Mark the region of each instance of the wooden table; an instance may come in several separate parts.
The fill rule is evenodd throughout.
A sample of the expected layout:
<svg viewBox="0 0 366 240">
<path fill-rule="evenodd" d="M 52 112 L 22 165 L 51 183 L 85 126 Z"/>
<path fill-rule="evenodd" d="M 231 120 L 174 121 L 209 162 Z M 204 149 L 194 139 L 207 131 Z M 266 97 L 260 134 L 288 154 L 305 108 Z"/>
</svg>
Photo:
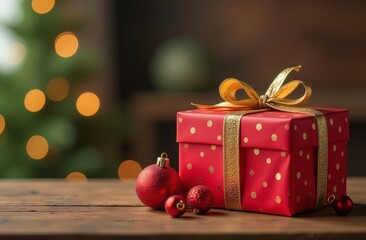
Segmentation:
<svg viewBox="0 0 366 240">
<path fill-rule="evenodd" d="M 212 209 L 208 215 L 196 215 L 187 212 L 182 218 L 171 219 L 164 211 L 155 211 L 143 206 L 135 196 L 134 187 L 134 182 L 121 182 L 117 180 L 91 180 L 87 183 L 66 182 L 65 180 L 0 180 L 0 239 L 11 239 L 127 239 L 226 239 L 239 239 L 243 240 L 254 239 L 343 239 L 366 239 L 366 178 L 348 178 L 348 190 L 354 201 L 354 210 L 349 216 L 343 217 L 338 216 L 328 207 L 315 212 L 305 213 L 293 218 L 270 215 Z"/>
</svg>

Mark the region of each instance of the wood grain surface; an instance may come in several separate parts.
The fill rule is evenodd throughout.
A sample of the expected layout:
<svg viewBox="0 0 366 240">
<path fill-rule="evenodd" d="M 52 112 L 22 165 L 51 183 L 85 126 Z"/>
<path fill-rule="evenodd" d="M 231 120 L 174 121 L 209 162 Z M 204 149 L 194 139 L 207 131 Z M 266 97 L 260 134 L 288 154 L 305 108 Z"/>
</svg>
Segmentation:
<svg viewBox="0 0 366 240">
<path fill-rule="evenodd" d="M 230 211 L 218 209 L 213 209 L 206 215 L 198 215 L 188 212 L 180 218 L 171 218 L 163 211 L 158 211 L 147 208 L 140 203 L 135 194 L 133 181 L 122 182 L 118 180 L 90 180 L 86 183 L 68 182 L 64 180 L 0 180 L 0 239 L 165 239 L 291 239 L 366 239 L 366 178 L 348 178 L 348 190 L 354 202 L 354 210 L 349 216 L 343 217 L 337 216 L 329 206 L 314 212 L 305 213 L 292 218 L 272 215 Z"/>
</svg>

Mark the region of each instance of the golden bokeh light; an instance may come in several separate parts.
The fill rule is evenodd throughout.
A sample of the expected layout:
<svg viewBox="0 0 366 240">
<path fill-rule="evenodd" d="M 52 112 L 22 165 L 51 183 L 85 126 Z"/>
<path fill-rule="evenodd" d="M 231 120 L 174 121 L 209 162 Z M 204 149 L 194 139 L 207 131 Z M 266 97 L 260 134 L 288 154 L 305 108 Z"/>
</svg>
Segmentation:
<svg viewBox="0 0 366 240">
<path fill-rule="evenodd" d="M 7 60 L 8 63 L 12 65 L 15 65 L 21 63 L 24 59 L 26 55 L 26 48 L 24 44 L 17 42 L 13 42 L 9 47 L 9 53 L 10 51 L 9 57 Z"/>
<path fill-rule="evenodd" d="M 67 94 L 68 96 L 70 86 L 69 85 L 68 81 L 66 79 L 59 77 L 55 77 L 48 82 L 46 89 L 46 93 L 49 98 L 54 101 L 61 101 L 66 98 Z"/>
<path fill-rule="evenodd" d="M 118 171 L 118 175 L 120 179 L 121 180 L 132 179 L 136 179 L 138 175 L 141 171 L 142 169 L 140 165 L 136 161 L 132 160 L 126 160 L 119 165 Z"/>
<path fill-rule="evenodd" d="M 42 159 L 47 155 L 49 148 L 49 146 L 47 140 L 43 137 L 39 135 L 33 135 L 28 141 L 26 147 L 27 154 L 32 158 L 36 160 L 38 160 Z"/>
<path fill-rule="evenodd" d="M 55 0 L 32 0 L 32 8 L 36 13 L 41 14 L 45 14 L 52 10 L 55 4 Z"/>
<path fill-rule="evenodd" d="M 24 104 L 26 109 L 31 112 L 35 112 L 39 111 L 44 107 L 45 103 L 45 95 L 41 90 L 37 89 L 32 89 L 34 90 L 30 90 L 26 95 L 24 100 Z"/>
<path fill-rule="evenodd" d="M 56 39 L 55 42 L 55 50 L 57 54 L 61 57 L 67 58 L 72 56 L 77 52 L 78 48 L 78 40 L 75 34 L 71 32 L 64 32 L 60 34 L 59 34 Z"/>
<path fill-rule="evenodd" d="M 99 97 L 95 94 L 91 92 L 85 92 L 79 96 L 76 102 L 76 106 L 77 110 L 81 115 L 86 116 L 88 117 L 93 115 L 99 110 L 100 106 L 100 102 Z"/>
<path fill-rule="evenodd" d="M 4 119 L 3 115 L 0 114 L 0 134 L 4 131 L 6 123 L 5 122 L 5 117 Z"/>
<path fill-rule="evenodd" d="M 67 175 L 66 179 L 67 181 L 80 182 L 87 182 L 87 178 L 83 173 L 79 172 L 71 172 L 71 173 Z"/>
</svg>

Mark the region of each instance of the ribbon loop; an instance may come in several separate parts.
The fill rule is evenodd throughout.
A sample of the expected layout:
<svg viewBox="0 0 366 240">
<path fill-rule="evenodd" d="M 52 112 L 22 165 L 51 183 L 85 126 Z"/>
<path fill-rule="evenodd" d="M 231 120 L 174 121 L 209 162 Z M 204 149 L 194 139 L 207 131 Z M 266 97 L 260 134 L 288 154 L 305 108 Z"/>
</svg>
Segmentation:
<svg viewBox="0 0 366 240">
<path fill-rule="evenodd" d="M 300 64 L 299 66 L 292 67 L 284 69 L 273 81 L 269 87 L 266 92 L 266 95 L 272 96 L 277 92 L 278 92 L 286 78 L 290 72 L 294 70 L 298 72 L 299 72 L 301 68 Z"/>
</svg>

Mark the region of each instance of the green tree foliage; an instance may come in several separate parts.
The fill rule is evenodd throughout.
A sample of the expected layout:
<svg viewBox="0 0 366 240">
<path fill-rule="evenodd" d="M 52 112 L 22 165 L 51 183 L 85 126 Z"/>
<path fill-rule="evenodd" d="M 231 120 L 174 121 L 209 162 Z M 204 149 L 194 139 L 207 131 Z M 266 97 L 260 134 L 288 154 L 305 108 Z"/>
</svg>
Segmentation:
<svg viewBox="0 0 366 240">
<path fill-rule="evenodd" d="M 82 19 L 75 21 L 65 21 L 65 17 L 62 12 L 62 1 L 58 1 L 51 11 L 46 14 L 38 14 L 32 10 L 31 1 L 22 2 L 23 15 L 22 19 L 18 24 L 5 26 L 19 37 L 26 50 L 25 58 L 14 72 L 8 74 L 0 72 L 0 114 L 4 117 L 6 124 L 4 131 L 0 134 L 0 177 L 26 178 L 31 177 L 64 177 L 71 172 L 80 171 L 88 177 L 115 177 L 118 165 L 119 151 L 114 149 L 110 155 L 106 154 L 107 144 L 110 149 L 118 148 L 117 144 L 120 134 L 117 129 L 114 133 L 116 139 L 106 140 L 111 131 L 112 125 L 109 121 L 116 121 L 116 113 L 101 117 L 99 112 L 94 116 L 88 118 L 81 115 L 76 111 L 75 104 L 79 92 L 75 91 L 82 81 L 88 81 L 91 75 L 96 73 L 101 65 L 98 55 L 80 45 L 76 54 L 68 58 L 62 58 L 56 54 L 54 44 L 56 37 L 64 31 L 70 31 L 78 35 L 86 21 Z M 70 86 L 70 92 L 64 100 L 55 102 L 46 96 L 45 106 L 39 112 L 29 112 L 24 105 L 24 100 L 27 93 L 33 89 L 39 89 L 45 93 L 48 82 L 55 77 L 61 77 L 67 80 Z M 47 155 L 42 160 L 34 160 L 27 154 L 26 147 L 29 138 L 35 135 L 41 135 L 47 140 L 49 147 Z"/>
</svg>

